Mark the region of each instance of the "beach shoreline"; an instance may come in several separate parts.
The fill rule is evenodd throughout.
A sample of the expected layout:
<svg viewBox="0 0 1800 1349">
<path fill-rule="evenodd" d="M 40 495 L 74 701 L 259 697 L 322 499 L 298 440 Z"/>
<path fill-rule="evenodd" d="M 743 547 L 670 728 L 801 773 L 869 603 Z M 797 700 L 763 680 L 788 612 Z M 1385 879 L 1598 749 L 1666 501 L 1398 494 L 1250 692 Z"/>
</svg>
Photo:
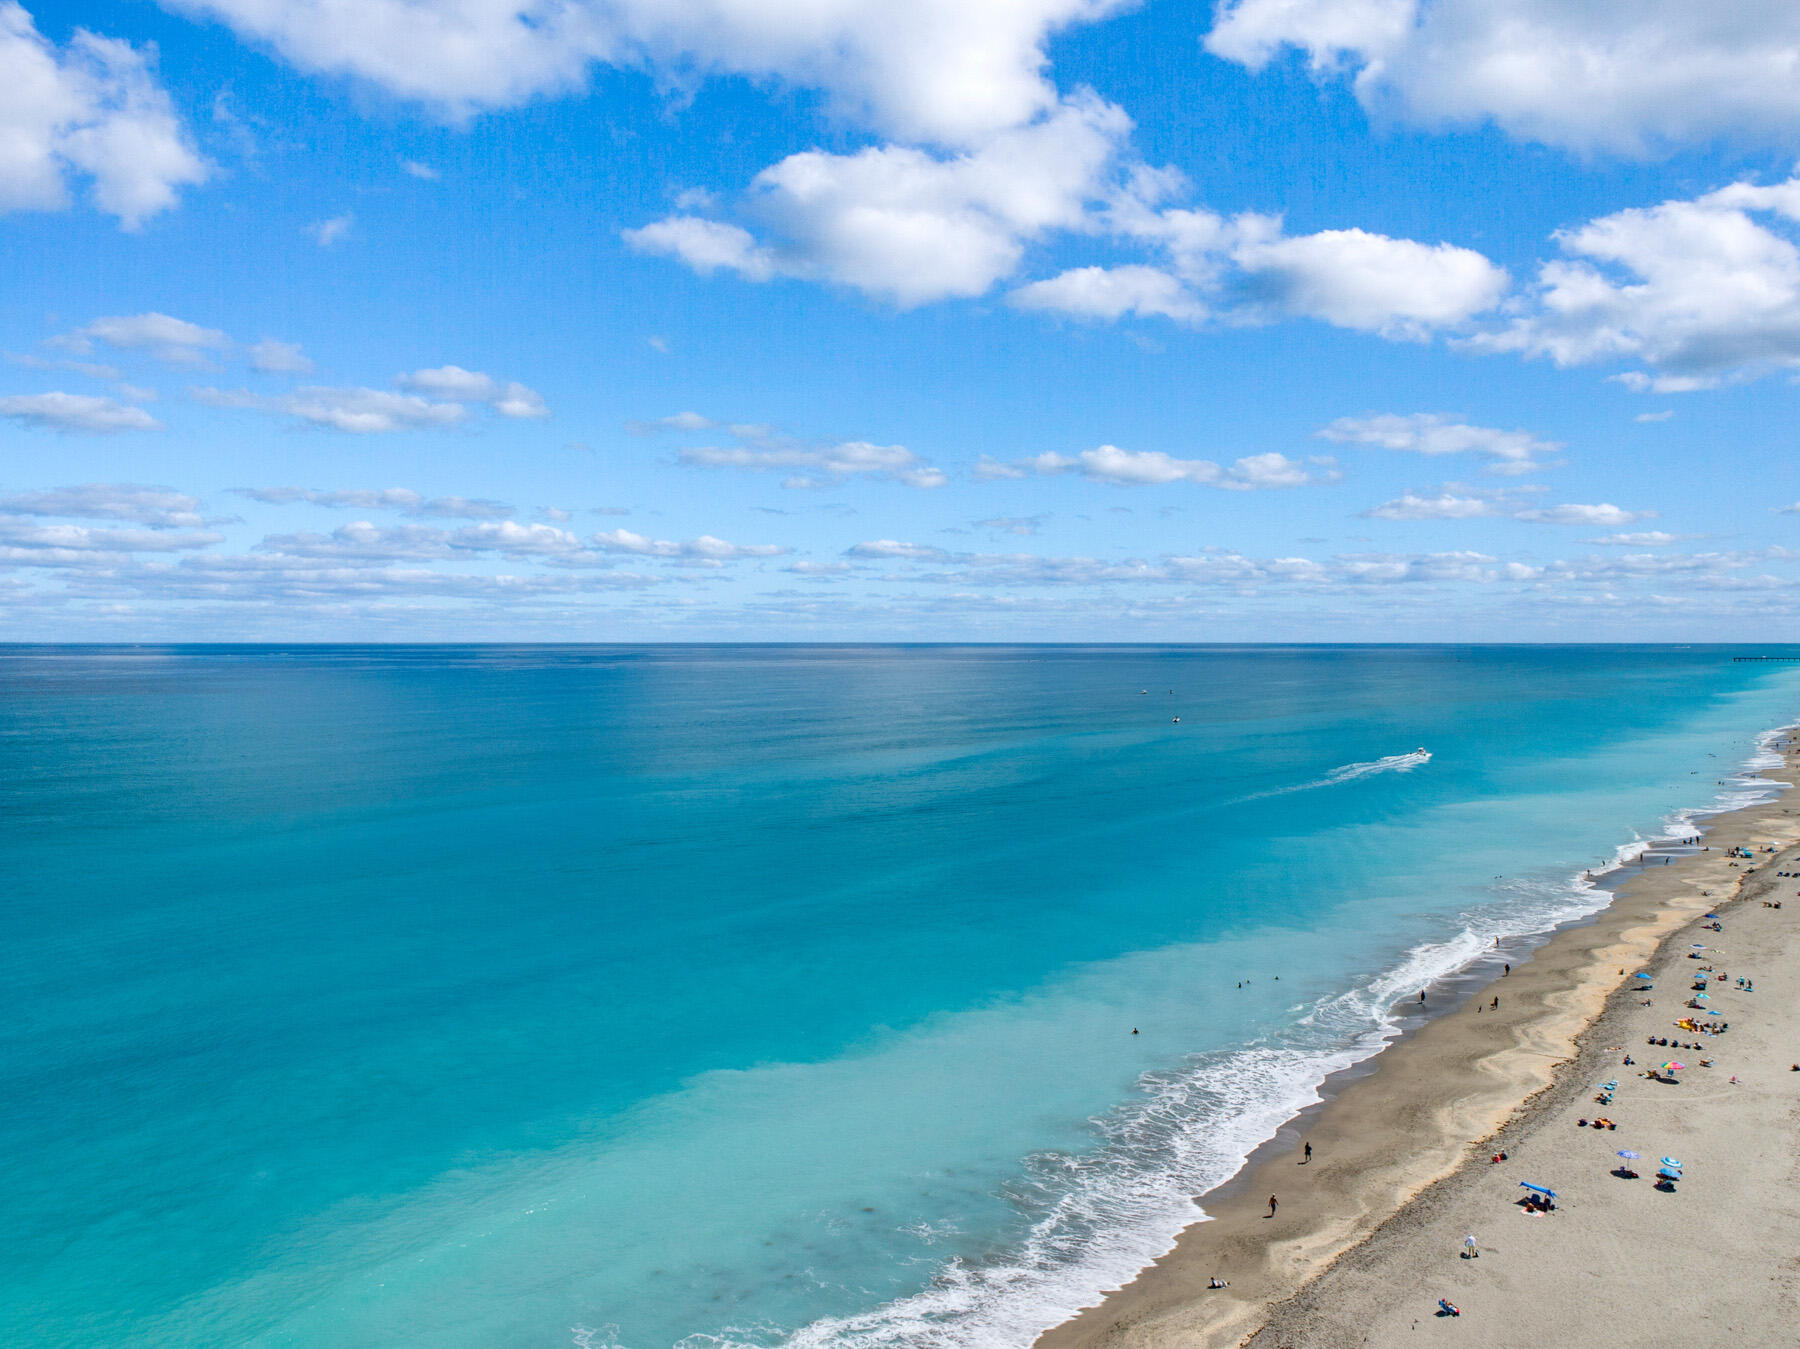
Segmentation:
<svg viewBox="0 0 1800 1349">
<path fill-rule="evenodd" d="M 1039 1337 L 1040 1349 L 1245 1343 L 1279 1324 L 1281 1345 L 1305 1344 L 1306 1295 L 1351 1252 L 1386 1233 L 1422 1194 L 1487 1164 L 1496 1140 L 1527 1134 L 1554 1106 L 1572 1099 L 1608 1011 L 1629 995 L 1627 975 L 1670 957 L 1671 944 L 1713 906 L 1735 902 L 1746 877 L 1773 870 L 1800 846 L 1800 816 L 1778 791 L 1751 804 L 1688 812 L 1705 846 L 1657 866 L 1623 864 L 1610 902 L 1596 913 L 1562 924 L 1505 971 L 1468 967 L 1433 995 L 1453 1004 L 1439 1014 L 1416 1019 L 1384 1050 L 1333 1076 L 1320 1101 L 1287 1122 L 1228 1181 L 1196 1198 L 1197 1216 L 1167 1253 L 1099 1302 Z M 1781 730 L 1781 765 L 1746 769 L 1745 775 L 1792 787 L 1800 778 L 1800 761 Z M 1749 863 L 1726 856 L 1738 845 L 1759 849 Z M 1269 1195 L 1281 1200 L 1276 1216 L 1268 1215 Z M 1315 1149 L 1311 1162 L 1299 1153 L 1305 1141 Z M 1779 856 L 1759 851 L 1772 842 L 1782 847 Z"/>
</svg>

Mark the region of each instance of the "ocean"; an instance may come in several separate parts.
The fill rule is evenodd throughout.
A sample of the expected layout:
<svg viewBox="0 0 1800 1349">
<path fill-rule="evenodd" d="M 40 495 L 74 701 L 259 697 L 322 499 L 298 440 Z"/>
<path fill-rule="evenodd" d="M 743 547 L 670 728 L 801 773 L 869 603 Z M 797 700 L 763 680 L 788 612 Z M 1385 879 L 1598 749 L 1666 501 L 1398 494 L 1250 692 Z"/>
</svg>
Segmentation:
<svg viewBox="0 0 1800 1349">
<path fill-rule="evenodd" d="M 11 647 L 0 648 L 1 1182 L 8 1216 L 0 1343 L 26 1345 L 810 1347 L 1021 1346 L 1167 1249 L 1194 1204 L 1341 1070 L 1397 1034 L 1395 1003 L 1605 903 L 1583 876 L 1702 811 L 1753 794 L 1759 737 L 1800 712 L 1800 669 L 1704 647 Z"/>
</svg>

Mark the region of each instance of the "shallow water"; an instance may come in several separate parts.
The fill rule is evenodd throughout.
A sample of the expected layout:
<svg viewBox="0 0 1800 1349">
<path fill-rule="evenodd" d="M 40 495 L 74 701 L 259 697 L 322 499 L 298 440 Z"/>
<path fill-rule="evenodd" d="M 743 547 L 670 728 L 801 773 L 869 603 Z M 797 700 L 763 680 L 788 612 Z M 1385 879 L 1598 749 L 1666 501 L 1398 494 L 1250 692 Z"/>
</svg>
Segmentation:
<svg viewBox="0 0 1800 1349">
<path fill-rule="evenodd" d="M 1570 878 L 1681 808 L 1711 805 L 1763 730 L 1794 718 L 1800 672 L 1692 648 L 0 648 L 0 985 L 13 1012 L 0 1031 L 0 1169 L 16 1236 L 0 1323 L 7 1344 L 556 1345 L 1016 1345 L 1163 1250 L 1192 1204 L 1340 1067 L 1391 1035 L 1390 1004 L 1492 947 L 1601 902 Z"/>
</svg>

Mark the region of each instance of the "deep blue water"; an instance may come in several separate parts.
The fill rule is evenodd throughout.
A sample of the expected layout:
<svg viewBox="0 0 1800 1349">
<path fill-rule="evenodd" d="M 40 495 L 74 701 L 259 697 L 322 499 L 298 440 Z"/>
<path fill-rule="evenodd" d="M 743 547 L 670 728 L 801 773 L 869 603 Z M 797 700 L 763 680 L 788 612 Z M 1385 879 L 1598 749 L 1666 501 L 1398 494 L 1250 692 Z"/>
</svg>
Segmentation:
<svg viewBox="0 0 1800 1349">
<path fill-rule="evenodd" d="M 1706 648 L 0 648 L 1 1182 L 9 1214 L 0 1341 L 9 1345 L 415 1345 L 1018 1344 L 1162 1250 L 1201 1189 L 1224 1178 L 1323 1078 L 1391 1035 L 1390 1002 L 1491 947 L 1599 902 L 1569 878 L 1679 809 L 1709 806 L 1762 732 L 1800 711 L 1800 673 Z"/>
</svg>

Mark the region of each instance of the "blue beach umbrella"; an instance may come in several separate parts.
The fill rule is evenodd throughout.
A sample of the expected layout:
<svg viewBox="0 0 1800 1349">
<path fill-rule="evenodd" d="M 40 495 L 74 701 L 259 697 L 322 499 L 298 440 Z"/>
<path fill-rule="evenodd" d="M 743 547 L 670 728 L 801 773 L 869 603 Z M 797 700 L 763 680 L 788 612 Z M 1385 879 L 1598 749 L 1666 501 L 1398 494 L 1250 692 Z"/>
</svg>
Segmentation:
<svg viewBox="0 0 1800 1349">
<path fill-rule="evenodd" d="M 1635 1150 L 1628 1149 L 1618 1150 L 1617 1155 L 1622 1158 L 1628 1160 L 1636 1160 L 1640 1158 L 1641 1154 Z"/>
<path fill-rule="evenodd" d="M 1660 1159 L 1662 1165 L 1677 1170 L 1681 1169 L 1683 1164 L 1679 1160 L 1666 1156 Z"/>
<path fill-rule="evenodd" d="M 1526 1182 L 1520 1182 L 1520 1186 L 1527 1189 L 1543 1195 L 1554 1200 L 1557 1196 L 1553 1190 Z"/>
</svg>

